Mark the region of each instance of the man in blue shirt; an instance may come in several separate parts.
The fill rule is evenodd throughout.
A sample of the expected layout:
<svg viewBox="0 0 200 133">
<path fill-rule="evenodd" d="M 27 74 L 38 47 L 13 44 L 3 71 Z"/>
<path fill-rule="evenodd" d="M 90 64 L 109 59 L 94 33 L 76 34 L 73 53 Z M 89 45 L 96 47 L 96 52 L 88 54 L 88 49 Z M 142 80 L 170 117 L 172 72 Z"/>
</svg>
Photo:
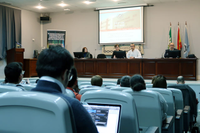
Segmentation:
<svg viewBox="0 0 200 133">
<path fill-rule="evenodd" d="M 51 48 L 43 50 L 38 57 L 36 70 L 40 78 L 37 84 L 36 88 L 33 88 L 32 91 L 37 91 L 49 93 L 57 95 L 68 101 L 71 107 L 73 114 L 72 112 L 75 121 L 75 125 L 76 127 L 77 133 L 96 133 L 98 132 L 96 127 L 92 120 L 91 116 L 88 113 L 85 108 L 81 105 L 79 101 L 73 98 L 71 98 L 65 95 L 66 91 L 64 90 L 67 88 L 68 82 L 71 76 L 71 69 L 73 65 L 73 59 L 69 52 L 65 49 L 60 46 L 52 46 Z"/>
</svg>

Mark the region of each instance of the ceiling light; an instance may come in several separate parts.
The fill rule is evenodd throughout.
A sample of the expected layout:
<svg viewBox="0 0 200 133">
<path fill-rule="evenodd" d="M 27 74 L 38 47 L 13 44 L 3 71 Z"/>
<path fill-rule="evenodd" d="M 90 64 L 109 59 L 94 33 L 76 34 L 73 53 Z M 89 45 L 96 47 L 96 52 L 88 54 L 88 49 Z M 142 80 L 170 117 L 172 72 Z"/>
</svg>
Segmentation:
<svg viewBox="0 0 200 133">
<path fill-rule="evenodd" d="M 39 5 L 37 6 L 36 7 L 36 8 L 41 9 L 45 8 L 44 7 L 40 5 Z"/>
<path fill-rule="evenodd" d="M 65 11 L 69 11 L 71 10 L 67 8 L 65 9 L 63 10 Z"/>
<path fill-rule="evenodd" d="M 57 4 L 62 7 L 64 7 L 68 5 L 66 4 L 62 2 L 63 3 Z"/>
<path fill-rule="evenodd" d="M 82 2 L 86 4 L 91 4 L 93 2 L 87 1 Z"/>
</svg>

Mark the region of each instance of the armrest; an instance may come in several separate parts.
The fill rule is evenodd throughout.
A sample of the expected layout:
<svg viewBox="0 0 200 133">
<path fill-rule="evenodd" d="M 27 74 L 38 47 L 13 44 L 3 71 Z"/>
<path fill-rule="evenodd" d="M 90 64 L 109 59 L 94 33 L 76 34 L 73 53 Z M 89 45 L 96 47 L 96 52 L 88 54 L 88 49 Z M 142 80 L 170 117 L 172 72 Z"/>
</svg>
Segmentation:
<svg viewBox="0 0 200 133">
<path fill-rule="evenodd" d="M 179 120 L 183 114 L 183 110 L 182 109 L 178 109 L 176 115 L 176 120 Z"/>
<path fill-rule="evenodd" d="M 167 131 L 172 127 L 173 127 L 174 119 L 174 117 L 172 116 L 167 116 L 166 120 L 164 121 L 162 126 L 162 130 Z"/>
<path fill-rule="evenodd" d="M 146 133 L 159 133 L 159 128 L 157 127 L 151 126 L 153 127 L 149 127 L 145 132 Z"/>
<path fill-rule="evenodd" d="M 185 106 L 184 110 L 184 114 L 185 113 L 190 111 L 190 106 Z"/>
</svg>

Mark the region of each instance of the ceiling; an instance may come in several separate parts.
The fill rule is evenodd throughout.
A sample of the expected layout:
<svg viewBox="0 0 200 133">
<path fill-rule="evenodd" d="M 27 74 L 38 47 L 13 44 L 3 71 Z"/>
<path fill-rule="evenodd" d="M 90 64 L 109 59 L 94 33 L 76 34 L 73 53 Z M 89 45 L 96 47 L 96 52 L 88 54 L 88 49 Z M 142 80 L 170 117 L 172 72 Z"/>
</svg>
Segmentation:
<svg viewBox="0 0 200 133">
<path fill-rule="evenodd" d="M 95 0 L 97 1 L 90 4 L 86 4 L 82 2 L 84 2 L 84 0 L 0 0 L 0 4 L 3 4 L 12 6 L 27 10 L 28 10 L 41 13 L 60 12 L 67 8 L 68 9 L 70 9 L 70 11 L 81 10 L 91 9 L 107 7 L 128 6 L 126 5 L 128 5 L 147 4 L 145 3 L 151 4 L 167 2 L 172 2 L 189 1 L 193 1 L 191 0 L 116 0 L 118 1 L 110 0 Z M 59 4 L 63 1 L 63 2 L 68 5 L 65 7 L 61 7 L 57 4 Z M 40 9 L 34 8 L 39 5 L 39 4 L 45 8 L 42 9 Z"/>
</svg>

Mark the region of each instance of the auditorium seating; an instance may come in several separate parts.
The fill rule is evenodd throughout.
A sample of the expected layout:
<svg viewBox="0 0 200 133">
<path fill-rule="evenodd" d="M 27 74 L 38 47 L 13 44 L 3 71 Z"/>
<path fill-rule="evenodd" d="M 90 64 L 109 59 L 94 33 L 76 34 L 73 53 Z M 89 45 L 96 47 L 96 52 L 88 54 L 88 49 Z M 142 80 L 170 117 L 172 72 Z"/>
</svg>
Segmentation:
<svg viewBox="0 0 200 133">
<path fill-rule="evenodd" d="M 138 92 L 130 90 L 124 90 L 121 92 L 126 92 L 131 94 L 133 97 L 135 101 L 138 113 L 139 123 L 140 126 L 144 126 L 147 127 L 151 126 L 155 126 L 159 127 L 159 133 L 167 132 L 169 133 L 173 133 L 173 116 L 168 117 L 167 119 L 167 123 L 164 123 L 162 127 L 162 118 L 161 107 L 158 93 L 150 90 L 143 90 Z"/>
<path fill-rule="evenodd" d="M 97 58 L 106 58 L 106 55 L 104 54 L 99 54 L 98 53 Z"/>
<path fill-rule="evenodd" d="M 8 92 L 17 91 L 23 91 L 21 88 L 13 86 L 0 85 L 0 93 Z"/>
<path fill-rule="evenodd" d="M 138 113 L 136 108 L 135 103 L 133 98 L 130 94 L 121 92 L 105 90 L 100 90 L 96 91 L 93 91 L 87 92 L 82 95 L 81 101 L 84 102 L 90 103 L 109 104 L 116 104 L 121 105 L 121 115 L 120 128 L 120 132 L 118 133 L 139 133 L 139 129 L 137 113 Z"/>
<path fill-rule="evenodd" d="M 117 91 L 122 91 L 127 89 L 132 90 L 130 87 L 126 87 L 114 86 L 116 87 L 111 87 L 110 90 Z"/>
<path fill-rule="evenodd" d="M 65 100 L 60 97 L 53 95 L 45 93 L 35 92 L 25 91 L 27 92 L 11 92 L 0 94 L 0 128 L 0 132 L 8 133 L 18 133 L 70 133 L 75 132 L 74 124 L 73 118 L 71 118 L 71 112 L 70 107 Z"/>
<path fill-rule="evenodd" d="M 36 85 L 35 83 L 33 84 L 22 84 L 23 87 L 28 91 L 29 91 L 37 86 Z"/>
<path fill-rule="evenodd" d="M 79 93 L 81 95 L 83 95 L 85 92 L 95 90 L 109 90 L 102 87 L 94 86 L 90 86 L 89 88 L 85 88 L 80 90 Z"/>
<path fill-rule="evenodd" d="M 146 88 L 152 88 L 153 86 L 153 84 L 146 84 Z"/>
<path fill-rule="evenodd" d="M 76 98 L 74 92 L 68 89 L 66 89 L 66 94 L 64 94 L 72 98 Z"/>
</svg>

